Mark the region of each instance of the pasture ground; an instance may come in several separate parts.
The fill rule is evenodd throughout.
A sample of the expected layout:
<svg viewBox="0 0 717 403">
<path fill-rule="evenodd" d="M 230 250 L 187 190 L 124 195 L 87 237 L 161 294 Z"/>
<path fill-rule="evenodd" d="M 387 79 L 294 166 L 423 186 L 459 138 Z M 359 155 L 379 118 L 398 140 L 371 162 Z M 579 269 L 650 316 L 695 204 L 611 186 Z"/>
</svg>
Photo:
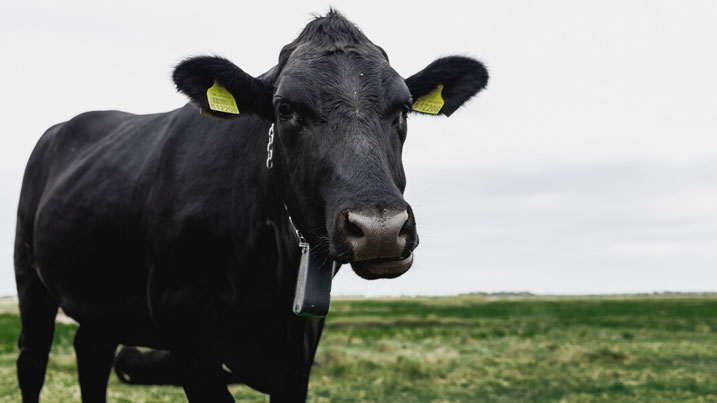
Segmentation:
<svg viewBox="0 0 717 403">
<path fill-rule="evenodd" d="M 433 298 L 355 299 L 338 298 L 333 301 L 310 385 L 309 402 L 717 402 L 717 295 L 675 295 L 604 297 L 546 297 L 490 298 L 479 295 Z M 44 402 L 77 402 L 79 398 L 72 341 L 75 324 L 58 323 L 43 394 Z M 15 375 L 16 344 L 19 322 L 13 301 L 0 302 L 0 402 L 20 402 Z M 185 401 L 181 388 L 125 386 L 112 375 L 107 397 L 110 402 L 170 402 Z M 239 402 L 267 402 L 268 398 L 238 384 L 230 388 Z"/>
</svg>

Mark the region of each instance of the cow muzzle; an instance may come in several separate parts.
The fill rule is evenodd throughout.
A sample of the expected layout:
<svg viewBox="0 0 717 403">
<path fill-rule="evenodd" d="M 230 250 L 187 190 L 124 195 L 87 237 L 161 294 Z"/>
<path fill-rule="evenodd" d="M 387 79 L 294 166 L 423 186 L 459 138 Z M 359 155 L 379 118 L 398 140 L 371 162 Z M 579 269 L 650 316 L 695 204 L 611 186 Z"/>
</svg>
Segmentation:
<svg viewBox="0 0 717 403">
<path fill-rule="evenodd" d="M 348 250 L 349 261 L 357 275 L 365 279 L 394 278 L 403 274 L 411 267 L 413 260 L 412 250 L 416 244 L 415 225 L 412 218 L 407 210 L 349 210 L 345 211 L 340 220 L 339 227 L 339 234 Z"/>
</svg>

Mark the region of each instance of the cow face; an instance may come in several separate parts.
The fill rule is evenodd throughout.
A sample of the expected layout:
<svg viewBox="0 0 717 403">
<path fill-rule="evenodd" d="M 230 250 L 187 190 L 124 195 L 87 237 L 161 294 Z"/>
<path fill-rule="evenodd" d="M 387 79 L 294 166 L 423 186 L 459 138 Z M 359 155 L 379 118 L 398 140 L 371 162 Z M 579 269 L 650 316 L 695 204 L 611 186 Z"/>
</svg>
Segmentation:
<svg viewBox="0 0 717 403">
<path fill-rule="evenodd" d="M 332 259 L 342 263 L 350 263 L 357 275 L 368 279 L 397 277 L 409 269 L 413 260 L 412 252 L 419 243 L 412 210 L 403 197 L 406 181 L 402 160 L 402 150 L 407 132 L 407 117 L 415 101 L 440 88 L 443 105 L 427 111 L 449 115 L 486 85 L 487 72 L 480 62 L 465 57 L 450 57 L 437 60 L 422 71 L 405 80 L 392 69 L 383 50 L 372 43 L 352 24 L 336 13 L 312 21 L 297 39 L 282 50 L 278 65 L 261 77 L 254 79 L 224 59 L 203 57 L 187 60 L 177 67 L 174 78 L 179 89 L 187 94 L 204 110 L 216 115 L 227 117 L 224 113 L 211 111 L 206 99 L 206 90 L 216 82 L 233 94 L 240 110 L 250 110 L 274 124 L 273 169 L 282 197 L 298 227 L 313 247 L 327 252 Z"/>
<path fill-rule="evenodd" d="M 402 78 L 392 69 L 377 47 L 368 44 L 355 48 L 328 50 L 301 44 L 293 51 L 276 80 L 273 102 L 278 140 L 277 149 L 278 167 L 285 173 L 285 199 L 291 211 L 300 211 L 296 218 L 309 232 L 307 236 L 316 240 L 325 239 L 331 256 L 339 262 L 351 262 L 355 271 L 364 278 L 395 277 L 406 271 L 412 264 L 412 251 L 418 243 L 412 210 L 402 196 L 406 183 L 401 157 L 403 143 L 406 137 L 406 118 L 411 106 L 411 95 Z"/>
</svg>

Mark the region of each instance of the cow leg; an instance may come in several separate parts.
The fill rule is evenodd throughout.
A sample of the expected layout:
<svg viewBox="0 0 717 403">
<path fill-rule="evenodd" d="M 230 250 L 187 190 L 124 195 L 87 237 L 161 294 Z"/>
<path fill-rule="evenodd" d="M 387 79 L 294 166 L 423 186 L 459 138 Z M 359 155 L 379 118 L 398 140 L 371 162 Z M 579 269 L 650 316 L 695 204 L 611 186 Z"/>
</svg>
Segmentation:
<svg viewBox="0 0 717 403">
<path fill-rule="evenodd" d="M 291 316 L 287 319 L 288 325 L 287 331 L 291 335 L 290 342 L 285 346 L 284 357 L 285 361 L 283 370 L 277 373 L 277 382 L 273 390 L 270 394 L 271 403 L 286 402 L 304 402 L 307 396 L 310 374 L 318 344 L 324 327 L 324 319 L 310 319 Z"/>
<path fill-rule="evenodd" d="M 77 358 L 78 373 L 82 399 L 83 402 L 105 402 L 108 380 L 114 358 L 114 354 L 118 344 L 109 337 L 108 332 L 104 331 L 100 328 L 85 325 L 81 325 L 76 332 L 74 342 L 74 346 Z"/>
<path fill-rule="evenodd" d="M 202 349 L 191 350 L 175 349 L 170 352 L 183 367 L 182 373 L 184 376 L 182 380 L 183 387 L 189 403 L 202 402 L 220 402 L 233 403 L 234 399 L 229 392 L 225 380 L 226 375 L 224 374 L 220 364 L 208 358 L 209 357 L 207 349 L 201 348 Z"/>
<path fill-rule="evenodd" d="M 141 385 L 167 385 L 182 386 L 183 377 L 181 373 L 181 368 L 176 361 L 167 350 L 150 350 L 142 351 L 134 347 L 128 346 L 124 346 L 115 357 L 114 368 L 118 377 L 123 383 Z"/>
<path fill-rule="evenodd" d="M 170 360 L 176 363 L 176 369 L 181 378 L 181 382 L 187 398 L 190 403 L 203 402 L 233 403 L 234 399 L 228 391 L 224 371 L 221 364 L 216 357 L 216 343 L 213 339 L 205 336 L 213 333 L 210 326 L 199 318 L 182 323 L 165 322 L 167 332 L 166 337 L 170 345 L 169 353 L 160 355 L 160 363 L 164 360 Z M 186 312 L 189 310 L 184 308 L 181 312 Z M 196 318 L 201 316 L 192 316 Z"/>
<path fill-rule="evenodd" d="M 18 293 L 21 324 L 21 329 L 18 340 L 19 355 L 16 364 L 18 381 L 24 403 L 38 402 L 46 371 L 49 351 L 52 343 L 58 306 L 49 294 L 33 267 L 33 256 L 30 237 L 24 232 L 22 223 L 18 219 L 14 257 L 16 282 Z"/>
<path fill-rule="evenodd" d="M 305 370 L 295 371 L 283 374 L 282 378 L 275 389 L 270 395 L 270 403 L 282 403 L 305 402 L 307 396 L 310 371 L 310 368 Z"/>
<path fill-rule="evenodd" d="M 183 375 L 181 373 L 181 368 L 176 361 L 167 350 L 152 350 L 142 351 L 134 347 L 123 347 L 117 355 L 115 359 L 114 369 L 117 375 L 122 382 L 130 384 L 151 385 L 167 385 L 182 386 Z"/>
<path fill-rule="evenodd" d="M 19 354 L 16 364 L 18 381 L 24 403 L 37 402 L 44 382 L 49 353 L 52 343 L 55 325 L 55 318 L 58 308 L 57 304 L 53 301 L 35 273 L 35 271 L 16 274 L 20 306 L 21 329 L 18 340 Z"/>
<path fill-rule="evenodd" d="M 114 364 L 115 372 L 122 383 L 142 385 L 167 385 L 182 386 L 184 377 L 181 372 L 182 368 L 172 354 L 167 350 L 140 350 L 134 347 L 128 346 L 124 346 L 116 356 Z M 230 372 L 223 369 L 221 378 L 223 383 L 228 384 L 239 383 L 239 380 Z"/>
</svg>

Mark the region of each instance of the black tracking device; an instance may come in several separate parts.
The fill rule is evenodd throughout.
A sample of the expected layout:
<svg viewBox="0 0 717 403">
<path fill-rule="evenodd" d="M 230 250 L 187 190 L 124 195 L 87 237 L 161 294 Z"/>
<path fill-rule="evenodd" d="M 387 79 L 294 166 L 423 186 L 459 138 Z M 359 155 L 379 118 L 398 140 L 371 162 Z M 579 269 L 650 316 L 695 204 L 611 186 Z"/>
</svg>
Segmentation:
<svg viewBox="0 0 717 403">
<path fill-rule="evenodd" d="M 299 245 L 301 249 L 301 258 L 293 305 L 293 312 L 297 315 L 311 317 L 325 317 L 329 311 L 331 286 L 333 276 L 338 269 L 338 264 L 331 259 L 322 259 L 312 255 L 310 245 L 306 242 L 300 242 Z"/>
</svg>

